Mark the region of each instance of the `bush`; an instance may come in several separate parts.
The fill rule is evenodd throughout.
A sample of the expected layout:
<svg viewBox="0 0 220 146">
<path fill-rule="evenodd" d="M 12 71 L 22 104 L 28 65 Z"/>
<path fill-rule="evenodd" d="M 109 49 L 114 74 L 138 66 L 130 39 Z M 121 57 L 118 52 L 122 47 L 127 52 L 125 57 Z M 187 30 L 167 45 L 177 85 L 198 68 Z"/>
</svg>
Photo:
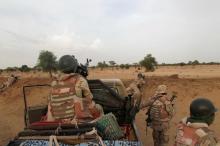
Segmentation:
<svg viewBox="0 0 220 146">
<path fill-rule="evenodd" d="M 32 69 L 27 66 L 28 65 L 23 65 L 18 69 L 22 72 L 28 72 Z"/>
<path fill-rule="evenodd" d="M 107 65 L 105 61 L 102 62 L 98 62 L 97 67 L 101 68 L 102 71 L 103 69 L 104 68 L 108 67 L 108 63 Z"/>
<path fill-rule="evenodd" d="M 122 69 L 126 68 L 125 67 L 125 65 L 124 64 L 120 64 L 119 68 L 120 67 Z"/>
<path fill-rule="evenodd" d="M 156 64 L 157 66 L 157 62 L 155 58 L 155 56 L 154 58 L 151 54 L 147 54 L 144 58 L 144 59 L 140 61 L 140 65 L 146 68 L 144 69 L 147 71 L 154 71 L 155 69 Z"/>
<path fill-rule="evenodd" d="M 8 67 L 4 70 L 6 70 L 6 72 L 10 72 L 17 71 L 19 69 L 16 67 Z"/>
<path fill-rule="evenodd" d="M 125 64 L 125 69 L 129 69 L 130 67 L 130 65 L 129 64 Z"/>
</svg>

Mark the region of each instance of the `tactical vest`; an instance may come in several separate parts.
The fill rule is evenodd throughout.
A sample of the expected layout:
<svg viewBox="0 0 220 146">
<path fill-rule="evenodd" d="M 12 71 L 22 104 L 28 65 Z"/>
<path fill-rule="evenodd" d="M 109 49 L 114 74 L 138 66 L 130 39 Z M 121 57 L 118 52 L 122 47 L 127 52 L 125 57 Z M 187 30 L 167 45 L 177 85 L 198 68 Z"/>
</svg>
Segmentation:
<svg viewBox="0 0 220 146">
<path fill-rule="evenodd" d="M 208 139 L 206 138 L 210 135 L 205 131 L 209 129 L 204 130 L 203 128 L 193 128 L 186 125 L 182 123 L 180 123 L 177 128 L 177 133 L 176 137 L 175 144 L 174 146 L 200 146 L 201 143 L 204 142 L 205 138 Z M 210 140 L 210 146 L 213 145 L 213 146 L 217 143 L 213 140 L 215 139 Z"/>
<path fill-rule="evenodd" d="M 66 78 L 62 79 L 64 80 L 53 81 L 52 85 L 52 89 L 50 99 L 51 112 L 53 117 L 57 120 L 62 119 L 73 118 L 75 114 L 74 105 L 74 98 L 76 98 L 76 93 L 75 89 L 76 83 L 80 76 L 76 74 L 72 75 L 71 75 Z"/>
<path fill-rule="evenodd" d="M 174 110 L 172 105 L 170 101 L 167 100 L 165 104 L 165 101 L 161 101 L 160 99 L 157 99 L 153 104 L 151 107 L 150 112 L 150 116 L 153 121 L 169 121 L 173 115 L 172 115 Z"/>
</svg>

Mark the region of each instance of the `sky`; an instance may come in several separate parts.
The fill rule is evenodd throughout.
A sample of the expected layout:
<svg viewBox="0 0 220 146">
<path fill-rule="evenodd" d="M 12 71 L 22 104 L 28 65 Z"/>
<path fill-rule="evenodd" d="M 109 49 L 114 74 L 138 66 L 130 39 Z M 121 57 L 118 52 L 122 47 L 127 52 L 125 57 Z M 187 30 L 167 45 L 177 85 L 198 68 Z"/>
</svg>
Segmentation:
<svg viewBox="0 0 220 146">
<path fill-rule="evenodd" d="M 100 61 L 107 61 L 114 60 L 117 64 L 126 63 L 133 63 L 138 62 L 150 53 L 155 57 L 159 63 L 169 63 L 186 62 L 197 59 L 201 62 L 209 62 L 213 61 L 220 62 L 220 0 L 121 0 L 0 0 L 0 68 L 5 68 L 9 66 L 19 66 L 26 64 L 29 66 L 35 66 L 37 61 L 40 50 L 48 50 L 53 52 L 58 58 L 67 54 L 75 55 L 79 62 L 84 63 L 87 57 L 92 59 L 92 65 L 96 65 Z"/>
</svg>

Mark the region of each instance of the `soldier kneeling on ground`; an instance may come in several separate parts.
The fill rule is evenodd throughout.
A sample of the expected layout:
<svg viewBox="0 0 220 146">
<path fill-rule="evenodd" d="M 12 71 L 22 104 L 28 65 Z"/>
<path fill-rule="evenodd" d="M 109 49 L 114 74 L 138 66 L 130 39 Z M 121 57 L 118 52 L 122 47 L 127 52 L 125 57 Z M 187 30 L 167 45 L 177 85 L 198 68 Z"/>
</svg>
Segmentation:
<svg viewBox="0 0 220 146">
<path fill-rule="evenodd" d="M 151 127 L 153 130 L 152 134 L 154 143 L 154 146 L 163 146 L 167 145 L 169 141 L 169 137 L 168 133 L 169 125 L 170 121 L 174 114 L 174 111 L 173 102 L 176 96 L 175 95 L 169 96 L 168 95 L 167 86 L 165 85 L 159 85 L 157 88 L 155 95 L 149 98 L 150 99 L 141 103 L 140 109 L 143 109 L 148 107 L 147 115 L 148 117 L 146 121 L 146 134 L 147 132 L 147 127 Z"/>
<path fill-rule="evenodd" d="M 220 146 L 220 141 L 214 134 L 214 132 L 209 129 L 209 124 L 210 126 L 213 122 L 215 117 L 215 113 L 217 110 L 214 106 L 212 102 L 210 100 L 203 98 L 198 98 L 193 101 L 190 105 L 190 116 L 183 119 L 178 125 L 177 129 L 177 133 L 174 146 Z"/>
<path fill-rule="evenodd" d="M 84 122 L 93 120 L 99 117 L 103 114 L 103 110 L 101 106 L 97 104 L 92 100 L 93 96 L 89 88 L 87 81 L 83 75 L 88 75 L 84 73 L 81 76 L 82 70 L 74 56 L 66 55 L 65 55 L 60 58 L 59 63 L 59 68 L 64 74 L 57 79 L 52 82 L 52 88 L 51 95 L 49 100 L 47 117 L 47 121 L 60 121 L 68 123 L 72 123 L 73 121 Z"/>
</svg>

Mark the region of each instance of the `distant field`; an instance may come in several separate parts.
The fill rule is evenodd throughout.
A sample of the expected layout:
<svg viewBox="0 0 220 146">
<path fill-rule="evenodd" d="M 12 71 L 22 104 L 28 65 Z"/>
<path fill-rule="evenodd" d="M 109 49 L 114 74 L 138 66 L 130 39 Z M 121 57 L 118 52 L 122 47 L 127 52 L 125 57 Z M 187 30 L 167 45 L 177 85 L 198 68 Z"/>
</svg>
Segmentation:
<svg viewBox="0 0 220 146">
<path fill-rule="evenodd" d="M 89 70 L 89 78 L 111 78 L 130 79 L 134 79 L 138 72 L 142 72 L 143 73 L 147 76 L 168 76 L 176 74 L 178 74 L 180 78 L 213 78 L 220 77 L 220 65 L 198 65 L 194 66 L 190 65 L 185 65 L 187 66 L 160 66 L 153 72 L 145 72 L 145 69 L 143 68 L 140 70 L 136 69 L 138 68 L 131 67 L 128 69 L 123 69 L 117 68 L 119 69 L 113 68 L 115 69 L 109 68 L 105 68 L 102 70 L 99 68 L 92 69 L 91 67 Z M 14 74 L 16 74 L 25 78 L 34 77 L 43 77 L 47 78 L 49 77 L 48 73 L 40 72 L 32 72 L 28 73 L 14 72 Z M 1 76 L 7 76 L 11 73 L 7 73 L 5 72 L 1 74 L 0 75 Z"/>
</svg>

